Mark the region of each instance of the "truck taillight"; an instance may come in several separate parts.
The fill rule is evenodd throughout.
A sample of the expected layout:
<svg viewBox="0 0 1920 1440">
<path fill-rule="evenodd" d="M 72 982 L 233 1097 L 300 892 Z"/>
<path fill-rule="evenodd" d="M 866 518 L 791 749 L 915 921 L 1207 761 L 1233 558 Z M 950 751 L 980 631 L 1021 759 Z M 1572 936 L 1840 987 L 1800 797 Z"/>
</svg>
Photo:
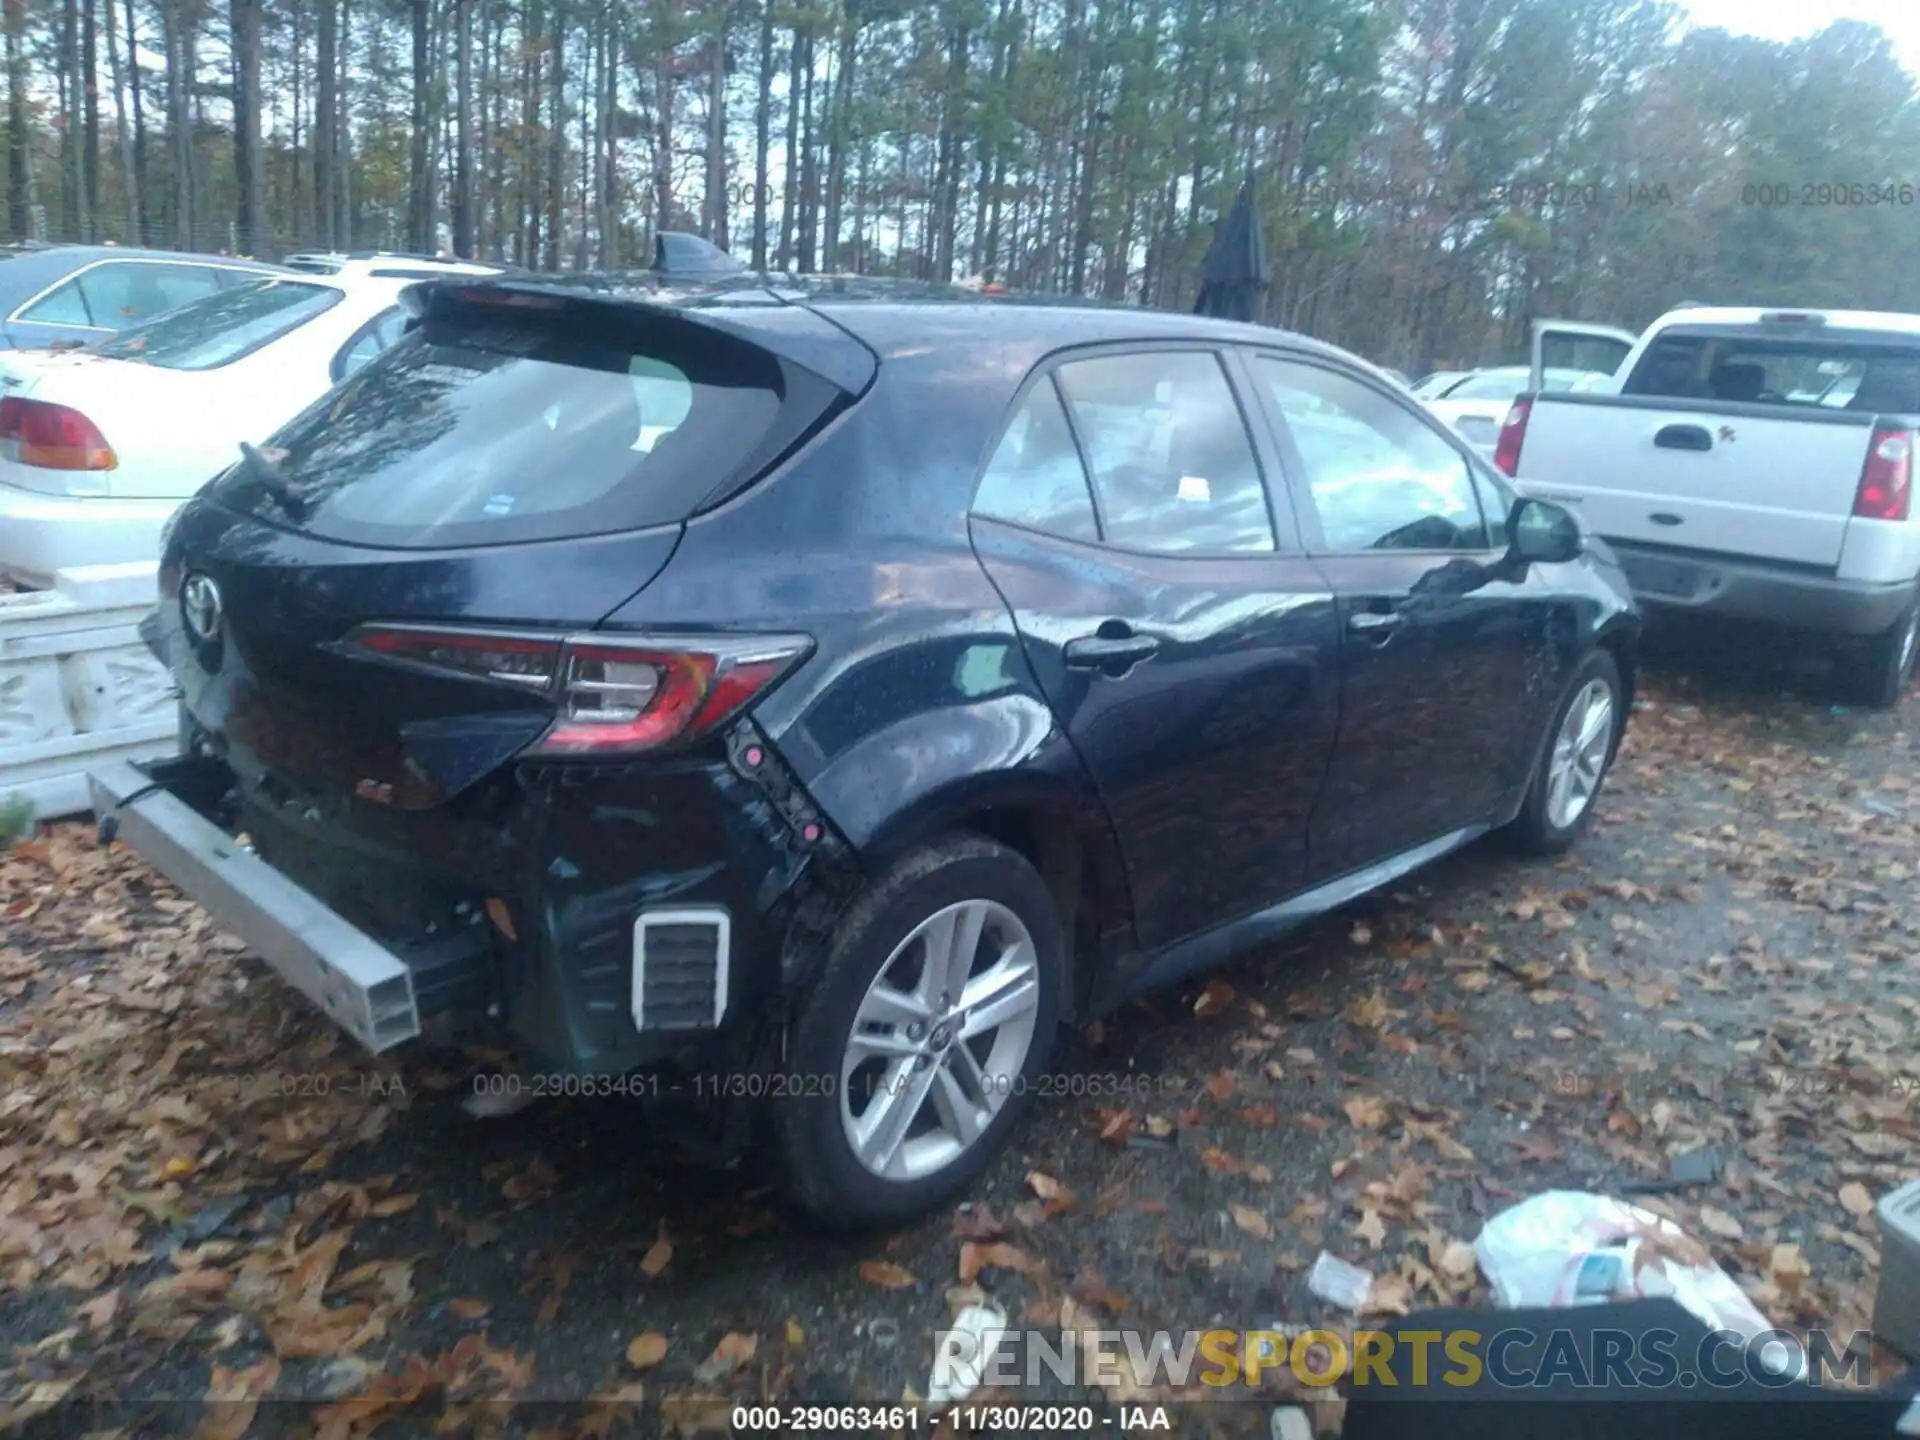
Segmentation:
<svg viewBox="0 0 1920 1440">
<path fill-rule="evenodd" d="M 84 414 L 70 407 L 21 397 L 0 399 L 0 456 L 21 465 L 45 469 L 80 471 L 102 471 L 116 468 L 118 458 L 96 425 Z"/>
<path fill-rule="evenodd" d="M 1508 476 L 1516 476 L 1532 402 L 1530 397 L 1522 396 L 1514 400 L 1505 418 L 1497 438 L 1494 454 L 1494 465 Z"/>
<path fill-rule="evenodd" d="M 1873 432 L 1854 500 L 1853 515 L 1857 517 L 1899 521 L 1909 517 L 1911 496 L 1913 435 L 1909 430 L 1892 427 L 1876 427 Z"/>
<path fill-rule="evenodd" d="M 693 740 L 727 722 L 786 675 L 812 648 L 812 641 L 800 636 L 711 637 L 619 636 L 598 634 L 562 635 L 373 623 L 356 629 L 343 643 L 346 650 L 547 695 L 559 711 L 551 727 L 527 753 L 559 756 L 631 753 Z"/>
</svg>

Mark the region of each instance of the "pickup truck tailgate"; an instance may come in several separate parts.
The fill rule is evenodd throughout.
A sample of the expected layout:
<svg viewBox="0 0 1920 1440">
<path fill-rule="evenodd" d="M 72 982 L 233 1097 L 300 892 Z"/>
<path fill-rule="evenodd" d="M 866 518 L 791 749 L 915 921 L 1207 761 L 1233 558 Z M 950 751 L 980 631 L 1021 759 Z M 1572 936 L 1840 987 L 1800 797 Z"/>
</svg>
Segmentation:
<svg viewBox="0 0 1920 1440">
<path fill-rule="evenodd" d="M 1612 396 L 1544 394 L 1534 399 L 1520 456 L 1518 479 L 1536 496 L 1575 506 L 1598 535 L 1615 539 L 1824 567 L 1839 565 L 1845 535 L 1874 424 L 1872 413 L 1762 414 L 1753 407 L 1690 408 L 1667 401 Z"/>
</svg>

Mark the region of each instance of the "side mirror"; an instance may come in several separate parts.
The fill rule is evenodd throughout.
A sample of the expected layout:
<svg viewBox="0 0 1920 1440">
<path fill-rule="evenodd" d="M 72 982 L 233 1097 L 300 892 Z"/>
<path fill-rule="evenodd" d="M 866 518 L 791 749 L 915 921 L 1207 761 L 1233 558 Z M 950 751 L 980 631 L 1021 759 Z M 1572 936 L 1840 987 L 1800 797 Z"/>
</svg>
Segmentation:
<svg viewBox="0 0 1920 1440">
<path fill-rule="evenodd" d="M 1572 513 L 1560 505 L 1538 499 L 1524 498 L 1516 503 L 1508 517 L 1507 533 L 1510 558 L 1523 563 L 1565 563 L 1578 557 L 1584 549 L 1584 539 L 1578 522 Z"/>
</svg>

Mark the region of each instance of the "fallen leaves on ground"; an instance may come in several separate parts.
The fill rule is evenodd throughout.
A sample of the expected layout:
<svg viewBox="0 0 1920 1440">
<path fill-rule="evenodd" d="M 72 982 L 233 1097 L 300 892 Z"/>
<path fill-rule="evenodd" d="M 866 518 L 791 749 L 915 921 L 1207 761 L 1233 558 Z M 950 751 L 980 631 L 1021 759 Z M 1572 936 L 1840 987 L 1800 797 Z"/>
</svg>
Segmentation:
<svg viewBox="0 0 1920 1440">
<path fill-rule="evenodd" d="M 1341 1108 L 1354 1126 L 1364 1129 L 1375 1129 L 1383 1125 L 1388 1117 L 1387 1105 L 1381 1098 L 1373 1095 L 1360 1094 L 1351 1096 L 1342 1102 Z"/>
<path fill-rule="evenodd" d="M 1271 1235 L 1271 1228 L 1265 1216 L 1259 1211 L 1249 1206 L 1236 1203 L 1228 1206 L 1235 1225 L 1245 1233 L 1259 1239 L 1268 1239 Z"/>
<path fill-rule="evenodd" d="M 758 1347 L 758 1336 L 743 1332 L 728 1332 L 717 1344 L 711 1355 L 694 1369 L 694 1378 L 701 1383 L 710 1384 L 743 1367 L 753 1359 Z"/>
<path fill-rule="evenodd" d="M 976 1201 L 859 1267 L 867 1284 L 902 1290 L 934 1275 L 927 1336 L 903 1332 L 890 1364 L 916 1371 L 952 1310 L 986 1299 L 1066 1328 L 1204 1326 L 1208 1292 L 1255 1294 L 1269 1284 L 1299 1307 L 1307 1264 L 1323 1248 L 1376 1270 L 1373 1316 L 1485 1296 L 1470 1240 L 1488 1214 L 1544 1187 L 1661 1183 L 1672 1158 L 1711 1144 L 1728 1157 L 1723 1176 L 1635 1203 L 1674 1216 L 1778 1324 L 1864 1327 L 1880 1257 L 1873 1209 L 1919 1162 L 1919 975 L 1910 976 L 1920 811 L 1896 717 L 1863 717 L 1772 694 L 1735 699 L 1658 678 L 1648 684 L 1589 836 L 1560 863 L 1528 867 L 1469 851 L 1308 930 L 1298 951 L 1251 956 L 1204 985 L 1088 1027 L 1129 1072 L 1164 1052 L 1163 1088 L 1111 1091 L 1056 1127 L 1039 1106 L 1018 1195 Z M 569 1146 L 515 1142 L 476 1168 L 476 1195 L 454 1200 L 416 1166 L 366 1157 L 405 1152 L 421 1074 L 457 1091 L 463 1075 L 368 1060 L 135 859 L 62 824 L 0 859 L 0 1278 L 49 1318 L 12 1341 L 16 1405 L 55 1405 L 100 1392 L 116 1346 L 183 1356 L 215 1424 L 243 1432 L 243 1409 L 319 1370 L 360 1390 L 317 1416 L 326 1440 L 347 1440 L 425 1397 L 499 1395 L 525 1383 L 529 1363 L 482 1331 L 526 1314 L 628 1386 L 596 1397 L 596 1416 L 637 1400 L 636 1369 L 695 1421 L 722 1400 L 672 1394 L 663 1335 L 604 1322 L 583 1239 L 605 1207 Z M 789 1319 L 770 1357 L 714 1307 L 649 1210 L 617 1225 L 617 1255 L 639 1252 L 649 1321 L 670 1313 L 689 1359 L 724 1330 L 695 1379 L 732 1397 L 772 1398 L 833 1346 Z M 782 1221 L 769 1202 L 740 1201 L 673 1223 L 685 1254 L 756 1243 Z M 458 1346 L 416 1354 L 423 1315 L 443 1313 Z M 782 1277 L 769 1281 L 768 1316 L 804 1311 Z M 958 1243 L 958 1284 L 940 1285 Z M 449 1254 L 496 1277 L 478 1283 Z"/>
<path fill-rule="evenodd" d="M 984 1269 L 993 1269 L 1025 1272 L 1034 1268 L 1035 1262 L 1025 1251 L 1005 1242 L 984 1243 L 966 1242 L 961 1247 L 958 1266 L 958 1278 L 964 1283 L 972 1283 Z"/>
<path fill-rule="evenodd" d="M 626 1349 L 625 1356 L 628 1364 L 636 1369 L 644 1370 L 659 1364 L 668 1353 L 669 1345 L 666 1336 L 656 1331 L 647 1331 L 635 1336 Z"/>
<path fill-rule="evenodd" d="M 661 1232 L 642 1257 L 639 1269 L 648 1279 L 656 1279 L 665 1272 L 673 1257 L 674 1248 L 663 1227 Z"/>
<path fill-rule="evenodd" d="M 1193 1007 L 1194 1014 L 1203 1018 L 1209 1018 L 1224 1013 L 1231 1005 L 1235 997 L 1235 989 L 1223 980 L 1215 979 L 1208 982 Z"/>
<path fill-rule="evenodd" d="M 910 1271 L 895 1263 L 878 1259 L 869 1259 L 862 1262 L 859 1268 L 860 1275 L 867 1283 L 886 1289 L 897 1289 L 910 1288 L 918 1284 L 918 1280 Z"/>
</svg>

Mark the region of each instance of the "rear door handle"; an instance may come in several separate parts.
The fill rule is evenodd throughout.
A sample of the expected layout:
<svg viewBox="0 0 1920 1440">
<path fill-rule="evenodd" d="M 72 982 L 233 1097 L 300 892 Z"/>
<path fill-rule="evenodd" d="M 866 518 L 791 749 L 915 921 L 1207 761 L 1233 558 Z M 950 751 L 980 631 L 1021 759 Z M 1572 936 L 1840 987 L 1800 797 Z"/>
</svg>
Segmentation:
<svg viewBox="0 0 1920 1440">
<path fill-rule="evenodd" d="M 1689 424 L 1673 424 L 1661 428 L 1654 437 L 1655 447 L 1702 452 L 1710 451 L 1713 447 L 1713 439 L 1705 427 Z"/>
<path fill-rule="evenodd" d="M 1157 652 L 1161 641 L 1155 636 L 1135 633 L 1123 635 L 1094 635 L 1078 637 L 1067 642 L 1064 648 L 1064 662 L 1067 668 L 1122 673 L 1133 665 L 1149 658 Z"/>
</svg>

